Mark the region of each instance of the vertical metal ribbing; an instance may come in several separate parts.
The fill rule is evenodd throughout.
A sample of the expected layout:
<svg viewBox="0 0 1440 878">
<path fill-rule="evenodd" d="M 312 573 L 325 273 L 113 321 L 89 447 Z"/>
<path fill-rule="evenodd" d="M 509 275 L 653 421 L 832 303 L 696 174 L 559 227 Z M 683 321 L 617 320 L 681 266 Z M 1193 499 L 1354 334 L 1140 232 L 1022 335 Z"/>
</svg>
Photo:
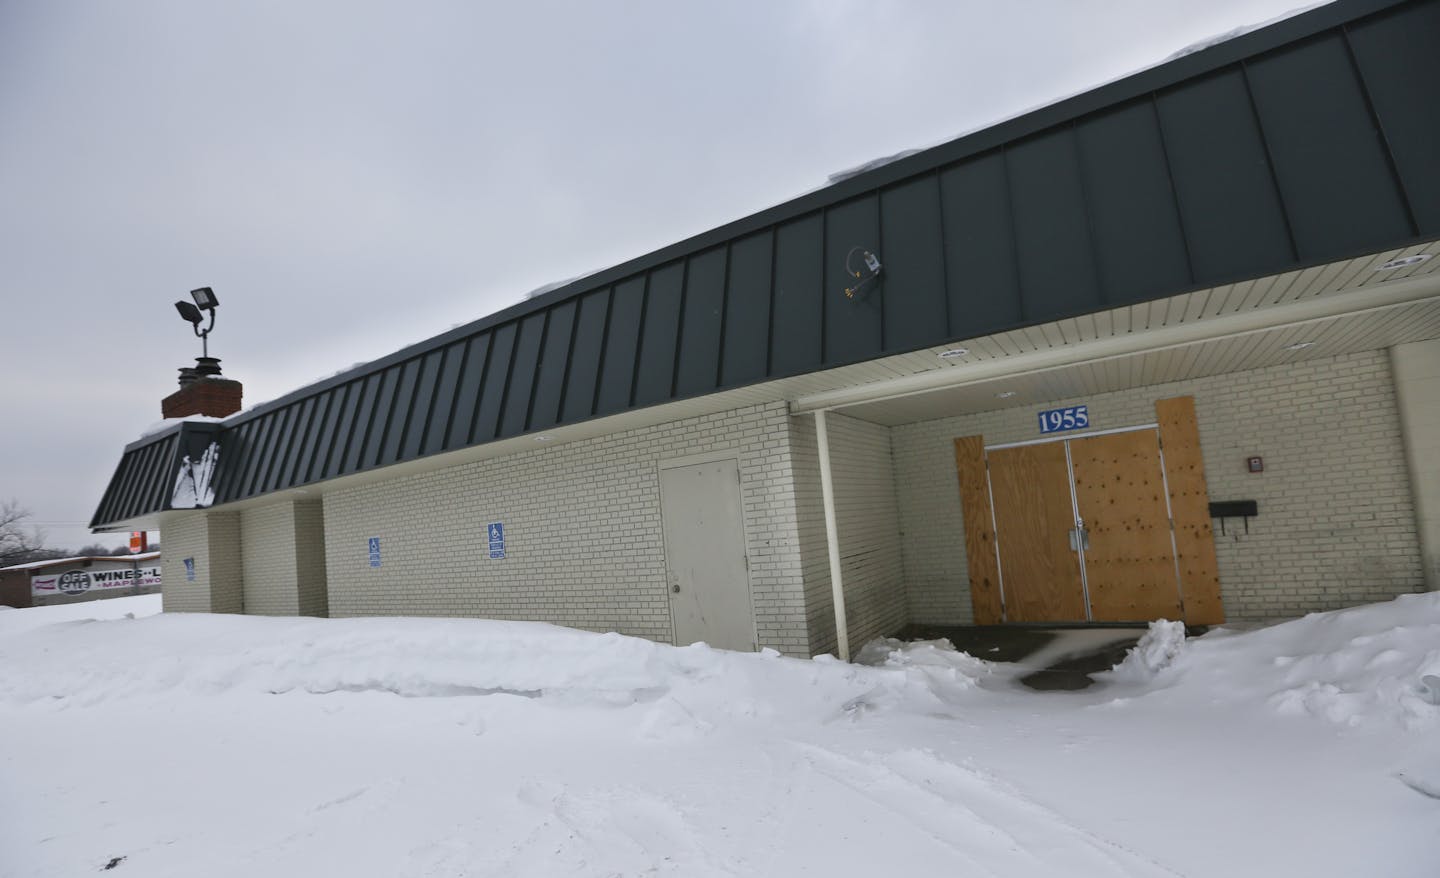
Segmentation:
<svg viewBox="0 0 1440 878">
<path fill-rule="evenodd" d="M 1108 289 L 1101 265 L 1100 256 L 1095 238 L 1094 222 L 1091 213 L 1090 192 L 1086 182 L 1085 164 L 1081 152 L 1076 120 L 1072 120 L 1068 127 L 1070 146 L 1075 162 L 1075 171 L 1079 188 L 1086 235 L 1087 250 L 1090 256 L 1092 273 L 1102 303 L 1109 303 Z"/>
<path fill-rule="evenodd" d="M 1192 285 L 1196 282 L 1194 264 L 1184 217 L 1184 213 L 1174 176 L 1163 121 L 1158 110 L 1158 95 L 1153 92 L 1149 96 L 1148 101 L 1156 127 L 1159 139 L 1162 160 L 1165 166 L 1167 181 L 1175 208 L 1177 221 L 1180 231 L 1187 269 L 1187 277 Z"/>
<path fill-rule="evenodd" d="M 1272 184 L 1272 188 L 1278 203 L 1291 249 L 1292 261 L 1299 261 L 1298 245 L 1294 232 L 1289 210 L 1279 183 L 1274 160 L 1254 96 L 1246 64 L 1243 60 L 1238 65 L 1246 97 L 1266 161 L 1267 168 Z"/>
<path fill-rule="evenodd" d="M 531 378 L 529 395 L 526 403 L 521 432 L 528 432 L 531 428 L 533 417 L 533 408 L 536 394 L 536 390 L 542 379 L 546 347 L 553 308 L 548 308 L 543 312 L 534 368 Z M 456 398 L 458 398 L 459 379 L 457 377 L 456 391 Z"/>
<path fill-rule="evenodd" d="M 725 345 L 728 316 L 730 265 L 732 257 L 732 247 L 733 241 L 727 241 L 724 247 L 724 254 L 721 279 L 721 293 L 719 314 L 720 318 L 716 354 L 716 361 L 712 388 L 720 388 L 723 378 L 723 368 L 725 360 Z"/>
<path fill-rule="evenodd" d="M 1349 28 L 1347 24 L 1339 29 L 1339 34 L 1369 117 L 1382 146 L 1386 161 L 1386 166 L 1398 193 L 1413 235 L 1420 235 L 1420 226 L 1402 180 L 1389 138 L 1381 122 L 1349 35 Z"/>
<path fill-rule="evenodd" d="M 949 257 L 945 227 L 945 216 L 943 190 L 943 176 L 942 169 L 936 169 L 933 174 L 936 198 L 938 235 L 940 243 L 940 272 L 942 291 L 942 300 L 944 304 L 944 338 L 949 339 L 953 337 L 954 328 L 951 324 L 950 291 L 949 282 Z"/>
<path fill-rule="evenodd" d="M 677 308 L 677 315 L 675 327 L 674 346 L 671 365 L 671 373 L 668 388 L 667 399 L 674 399 L 676 395 L 678 386 L 678 369 L 681 357 L 684 336 L 685 314 L 688 297 L 689 269 L 691 260 L 698 254 L 693 254 L 681 261 L 680 301 Z M 637 347 L 637 365 L 639 360 L 639 351 Z"/>
<path fill-rule="evenodd" d="M 1086 621 L 1093 621 L 1093 616 L 1088 585 L 1088 576 L 1085 563 L 1084 530 L 1083 520 L 1078 510 L 1078 495 L 1075 483 L 1073 460 L 1071 452 L 1071 440 L 1063 440 L 1066 457 L 1068 484 L 1072 506 L 1072 519 L 1077 533 L 1076 548 L 1081 577 L 1082 595 L 1084 601 Z"/>
<path fill-rule="evenodd" d="M 993 497 L 993 485 L 991 481 L 987 450 L 982 447 L 982 457 L 984 458 L 987 495 L 989 505 L 993 539 L 992 538 L 993 550 L 995 555 L 997 575 L 1001 606 L 1001 622 L 1007 622 L 1008 610 L 1005 599 L 1004 574 L 1000 551 L 1000 536 L 998 532 L 998 522 L 995 512 L 995 505 Z"/>
</svg>

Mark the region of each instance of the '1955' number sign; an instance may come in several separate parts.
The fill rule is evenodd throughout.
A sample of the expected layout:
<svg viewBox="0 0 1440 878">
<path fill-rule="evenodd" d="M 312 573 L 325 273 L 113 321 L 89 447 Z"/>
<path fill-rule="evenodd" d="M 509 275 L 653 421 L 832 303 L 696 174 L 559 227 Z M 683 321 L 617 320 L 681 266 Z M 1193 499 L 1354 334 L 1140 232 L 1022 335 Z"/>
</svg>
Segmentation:
<svg viewBox="0 0 1440 878">
<path fill-rule="evenodd" d="M 1090 424 L 1087 405 L 1078 405 L 1059 409 L 1043 411 L 1039 413 L 1040 434 L 1044 434 L 1085 428 Z"/>
</svg>

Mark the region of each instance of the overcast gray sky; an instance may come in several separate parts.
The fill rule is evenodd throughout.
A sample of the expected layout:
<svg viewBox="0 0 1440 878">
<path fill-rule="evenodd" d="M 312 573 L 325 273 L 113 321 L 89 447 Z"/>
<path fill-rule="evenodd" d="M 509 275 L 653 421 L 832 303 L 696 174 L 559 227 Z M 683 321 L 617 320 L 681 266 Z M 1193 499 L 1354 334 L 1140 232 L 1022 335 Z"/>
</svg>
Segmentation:
<svg viewBox="0 0 1440 878">
<path fill-rule="evenodd" d="M 748 0 L 701 2 L 107 2 L 0 0 L 0 499 L 18 499 L 48 531 L 50 546 L 76 547 L 92 539 L 85 527 L 125 444 L 160 419 L 159 402 L 200 347 L 170 305 L 194 286 L 213 285 L 222 303 L 211 348 L 253 404 L 509 305 L 537 286 L 612 265 L 817 187 L 829 174 L 878 156 L 926 145 L 1146 67 L 1197 40 L 1284 14 L 1301 0 L 1048 0 L 896 2 Z"/>
</svg>

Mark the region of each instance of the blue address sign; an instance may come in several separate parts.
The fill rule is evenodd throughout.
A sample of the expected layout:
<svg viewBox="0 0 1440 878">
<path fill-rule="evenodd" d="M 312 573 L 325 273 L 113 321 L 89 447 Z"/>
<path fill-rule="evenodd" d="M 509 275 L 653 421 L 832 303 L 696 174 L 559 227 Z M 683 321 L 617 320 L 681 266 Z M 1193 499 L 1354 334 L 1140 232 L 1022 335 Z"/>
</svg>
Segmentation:
<svg viewBox="0 0 1440 878">
<path fill-rule="evenodd" d="M 1063 408 L 1038 412 L 1040 434 L 1045 434 L 1085 428 L 1090 425 L 1087 405 L 1078 405 Z"/>
</svg>

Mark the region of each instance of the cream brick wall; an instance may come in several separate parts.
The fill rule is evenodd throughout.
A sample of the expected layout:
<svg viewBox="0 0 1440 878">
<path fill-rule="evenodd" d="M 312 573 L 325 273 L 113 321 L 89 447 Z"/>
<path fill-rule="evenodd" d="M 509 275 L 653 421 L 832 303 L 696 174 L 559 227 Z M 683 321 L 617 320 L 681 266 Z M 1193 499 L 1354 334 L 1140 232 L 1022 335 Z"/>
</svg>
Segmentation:
<svg viewBox="0 0 1440 878">
<path fill-rule="evenodd" d="M 673 636 L 666 579 L 659 500 L 658 462 L 714 452 L 732 453 L 739 460 L 752 592 L 760 644 L 793 655 L 809 654 L 786 405 L 772 403 L 646 428 L 327 493 L 323 502 L 330 615 L 446 615 L 544 621 L 590 630 L 613 631 L 670 642 Z M 507 558 L 489 560 L 485 526 L 494 520 L 505 523 Z M 382 567 L 368 567 L 367 538 L 381 539 Z"/>
<path fill-rule="evenodd" d="M 235 512 L 184 511 L 167 513 L 161 518 L 162 546 L 162 562 L 166 567 L 162 604 L 164 612 L 214 612 L 243 613 L 243 596 L 240 527 L 240 514 Z M 183 560 L 194 558 L 195 581 L 187 581 Z"/>
<path fill-rule="evenodd" d="M 897 633 L 909 620 L 899 529 L 899 516 L 889 428 L 830 412 L 827 421 L 849 640 L 852 654 L 869 639 Z M 792 419 L 797 505 L 800 512 L 800 534 L 811 653 L 834 652 L 837 644 L 814 416 L 804 415 Z"/>
<path fill-rule="evenodd" d="M 328 615 L 328 590 L 325 551 L 324 508 L 320 500 L 294 503 L 294 523 L 295 567 L 297 579 L 297 604 L 299 615 L 324 617 Z"/>
<path fill-rule="evenodd" d="M 293 503 L 279 502 L 271 505 L 245 510 L 240 513 L 243 573 L 244 610 L 247 614 L 287 616 L 299 615 L 295 563 L 295 525 Z"/>
<path fill-rule="evenodd" d="M 243 568 L 244 612 L 255 615 L 300 615 L 325 616 L 327 608 L 323 508 L 319 500 L 301 502 L 281 501 L 240 512 Z"/>
<path fill-rule="evenodd" d="M 1422 588 L 1419 551 L 1390 367 L 1385 351 L 1373 351 L 1256 370 L 896 427 L 893 438 L 911 618 L 918 623 L 961 624 L 972 621 L 952 438 L 981 433 L 989 444 L 1037 438 L 1036 412 L 1043 408 L 1088 403 L 1093 430 L 1155 422 L 1154 400 L 1187 394 L 1195 397 L 1210 500 L 1256 499 L 1260 510 L 1246 535 L 1241 521 L 1231 521 L 1216 544 L 1225 610 L 1230 620 L 1276 618 L 1388 598 Z M 1244 460 L 1253 454 L 1265 457 L 1265 473 L 1248 474 Z"/>
<path fill-rule="evenodd" d="M 1432 590 L 1440 590 L 1440 338 L 1397 346 L 1391 349 L 1391 363 L 1394 370 L 1402 437 L 1404 441 L 1412 480 L 1412 499 L 1416 508 L 1416 518 L 1426 586 Z"/>
</svg>

